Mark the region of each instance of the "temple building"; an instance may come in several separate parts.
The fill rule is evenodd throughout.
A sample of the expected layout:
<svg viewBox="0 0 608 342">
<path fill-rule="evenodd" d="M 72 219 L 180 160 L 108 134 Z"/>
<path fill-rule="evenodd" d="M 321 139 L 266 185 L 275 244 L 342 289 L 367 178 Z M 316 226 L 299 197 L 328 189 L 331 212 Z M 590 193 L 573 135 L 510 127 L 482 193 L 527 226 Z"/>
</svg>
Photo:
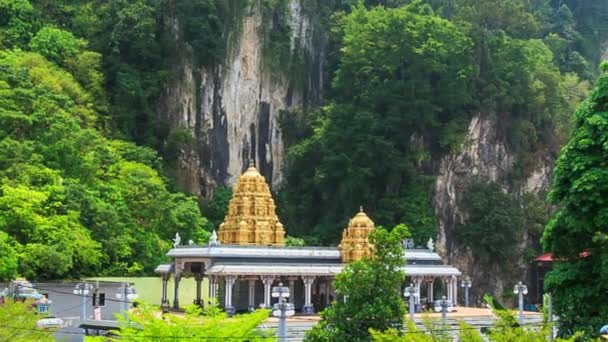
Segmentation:
<svg viewBox="0 0 608 342">
<path fill-rule="evenodd" d="M 208 246 L 180 245 L 179 234 L 175 239 L 174 247 L 166 254 L 173 259 L 172 263 L 159 265 L 155 271 L 161 275 L 163 281 L 161 301 L 163 307 L 169 308 L 169 301 L 167 284 L 170 277 L 174 278 L 172 308 L 180 309 L 179 286 L 181 277 L 194 277 L 197 285 L 196 303 L 203 305 L 201 283 L 205 277 L 209 280 L 209 297 L 218 299 L 220 305 L 230 312 L 251 310 L 272 305 L 271 288 L 281 282 L 290 288 L 290 300 L 300 312 L 311 313 L 324 309 L 337 297 L 331 286 L 333 280 L 346 264 L 372 254 L 373 248 L 367 237 L 375 228 L 374 222 L 364 213 L 363 208 L 352 218 L 343 233 L 339 247 L 285 247 L 285 231 L 276 213 L 276 207 L 269 188 L 263 176 L 253 167 L 249 167 L 237 182 L 224 222 L 219 226 L 219 234 L 213 233 Z M 436 290 L 447 296 L 456 306 L 457 296 L 457 278 L 462 274 L 455 267 L 443 264 L 441 257 L 433 251 L 433 243 L 430 239 L 427 248 L 415 248 L 412 241 L 405 242 L 404 264 L 403 268 L 407 278 L 404 286 L 412 284 L 418 289 L 417 304 L 432 303 Z M 427 295 L 422 296 L 424 288 Z"/>
</svg>

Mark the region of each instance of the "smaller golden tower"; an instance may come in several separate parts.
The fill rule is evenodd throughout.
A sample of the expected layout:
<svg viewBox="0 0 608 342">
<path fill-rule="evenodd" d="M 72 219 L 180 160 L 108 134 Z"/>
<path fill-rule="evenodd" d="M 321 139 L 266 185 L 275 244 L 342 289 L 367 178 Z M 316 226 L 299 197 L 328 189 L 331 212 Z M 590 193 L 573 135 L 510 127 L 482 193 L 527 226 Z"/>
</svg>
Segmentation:
<svg viewBox="0 0 608 342">
<path fill-rule="evenodd" d="M 222 244 L 255 245 L 275 245 L 284 246 L 285 231 L 276 214 L 276 206 L 264 177 L 251 165 L 239 179 L 235 187 L 233 195 L 230 201 L 227 215 L 219 228 L 219 239 Z"/>
<path fill-rule="evenodd" d="M 375 228 L 373 221 L 364 213 L 362 207 L 361 207 L 359 212 L 349 222 L 348 228 L 344 230 L 342 240 L 339 246 L 342 262 L 347 263 L 358 260 L 365 256 L 371 256 L 373 251 L 373 246 L 369 241 L 369 235 Z"/>
</svg>

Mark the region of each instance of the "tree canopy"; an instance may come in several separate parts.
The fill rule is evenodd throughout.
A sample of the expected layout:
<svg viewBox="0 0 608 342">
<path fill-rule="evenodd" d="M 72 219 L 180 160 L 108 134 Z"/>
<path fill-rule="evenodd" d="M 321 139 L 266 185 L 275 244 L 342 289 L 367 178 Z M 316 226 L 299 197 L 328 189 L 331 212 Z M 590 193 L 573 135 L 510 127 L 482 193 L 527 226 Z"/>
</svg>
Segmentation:
<svg viewBox="0 0 608 342">
<path fill-rule="evenodd" d="M 554 170 L 554 180 L 549 200 L 559 208 L 547 225 L 543 238 L 543 242 L 546 250 L 553 253 L 554 262 L 553 269 L 546 278 L 545 288 L 554 298 L 556 312 L 560 318 L 560 327 L 564 333 L 581 330 L 596 335 L 599 329 L 608 319 L 608 308 L 603 299 L 608 288 L 606 261 L 608 260 L 606 223 L 608 219 L 608 208 L 605 203 L 608 192 L 608 75 L 603 74 L 598 80 L 589 98 L 582 103 L 575 114 L 575 127 L 568 143 L 562 148 Z M 603 68 L 608 70 L 608 65 L 604 63 Z"/>
<path fill-rule="evenodd" d="M 3 258 L 0 263 L 0 279 L 12 279 L 19 273 L 30 278 L 39 279 L 74 277 L 91 274 L 138 274 L 149 272 L 163 259 L 163 252 L 170 247 L 170 238 L 178 231 L 187 239 L 204 240 L 207 233 L 202 230 L 206 220 L 201 216 L 197 201 L 182 194 L 169 192 L 160 157 L 153 150 L 107 136 L 105 125 L 108 104 L 106 100 L 100 54 L 88 50 L 87 41 L 56 27 L 44 25 L 31 37 L 13 28 L 13 19 L 0 28 L 3 49 L 0 54 L 0 160 L 0 244 L 8 247 L 2 249 Z M 11 18 L 20 18 L 32 28 L 41 25 L 30 16 L 32 9 L 26 1 L 8 5 L 0 3 L 0 9 L 12 12 Z"/>
<path fill-rule="evenodd" d="M 202 341 L 234 340 L 255 342 L 274 341 L 275 338 L 271 331 L 263 331 L 259 329 L 260 324 L 269 316 L 269 310 L 260 310 L 250 313 L 229 317 L 215 306 L 210 306 L 203 310 L 197 307 L 188 309 L 186 315 L 163 315 L 154 307 L 144 303 L 128 313 L 126 317 L 118 317 L 122 329 L 118 333 L 121 341 L 180 341 L 187 339 Z M 90 342 L 99 341 L 105 341 L 106 337 L 87 337 L 86 341 Z"/>
<path fill-rule="evenodd" d="M 409 235 L 406 225 L 398 225 L 389 232 L 379 226 L 371 233 L 369 238 L 374 247 L 374 255 L 348 264 L 336 278 L 333 284 L 336 293 L 340 298 L 321 313 L 321 321 L 306 334 L 306 341 L 370 341 L 369 329 L 384 330 L 398 326 L 402 321 L 405 314 L 405 307 L 402 299 L 401 286 L 405 278 L 404 272 L 400 269 L 405 263 L 402 241 Z"/>
<path fill-rule="evenodd" d="M 28 342 L 32 341 L 49 342 L 55 341 L 54 334 L 54 330 L 46 330 L 38 329 L 36 325 L 38 320 L 45 317 L 37 314 L 30 301 L 18 301 L 8 300 L 0 306 L 0 341 Z"/>
<path fill-rule="evenodd" d="M 567 136 L 571 126 L 570 113 L 588 92 L 588 82 L 583 79 L 585 72 L 575 73 L 573 67 L 561 67 L 552 39 L 561 37 L 556 28 L 549 27 L 545 12 L 552 15 L 557 10 L 549 4 L 534 6 L 523 0 L 441 1 L 399 2 L 371 1 L 361 2 L 334 16 L 332 36 L 339 48 L 331 86 L 325 106 L 302 115 L 295 114 L 282 122 L 289 141 L 295 141 L 288 149 L 286 179 L 279 206 L 290 234 L 317 237 L 324 243 L 335 243 L 351 212 L 362 203 L 378 223 L 390 226 L 402 221 L 409 225 L 413 236 L 419 245 L 437 234 L 436 216 L 430 201 L 437 160 L 446 153 L 458 151 L 468 143 L 465 139 L 471 117 L 477 115 L 491 118 L 497 122 L 498 133 L 517 160 L 510 180 L 517 185 L 529 175 L 539 154 L 556 150 Z M 484 224 L 472 214 L 469 224 Z"/>
</svg>

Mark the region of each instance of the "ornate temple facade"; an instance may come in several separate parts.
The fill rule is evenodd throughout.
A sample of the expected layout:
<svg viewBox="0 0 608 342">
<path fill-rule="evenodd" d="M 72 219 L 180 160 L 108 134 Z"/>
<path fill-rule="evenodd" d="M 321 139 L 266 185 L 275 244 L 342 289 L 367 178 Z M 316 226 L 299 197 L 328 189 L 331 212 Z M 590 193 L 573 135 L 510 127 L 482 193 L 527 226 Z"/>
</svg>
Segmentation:
<svg viewBox="0 0 608 342">
<path fill-rule="evenodd" d="M 227 216 L 219 228 L 219 241 L 225 245 L 251 245 L 274 246 L 284 246 L 285 231 L 276 214 L 276 207 L 268 186 L 263 176 L 253 167 L 249 167 L 239 179 L 234 190 L 233 196 L 230 201 Z"/>
<path fill-rule="evenodd" d="M 290 288 L 290 300 L 298 310 L 304 313 L 312 313 L 328 306 L 337 297 L 331 285 L 334 277 L 350 262 L 372 255 L 373 247 L 369 240 L 369 235 L 375 228 L 374 222 L 364 213 L 363 208 L 352 218 L 343 233 L 339 247 L 285 247 L 285 231 L 276 214 L 276 206 L 264 177 L 253 167 L 249 167 L 237 182 L 224 222 L 219 226 L 219 234 L 213 233 L 208 246 L 180 245 L 180 239 L 176 238 L 174 248 L 167 253 L 173 259 L 172 263 L 159 265 L 155 271 L 161 275 L 163 281 L 161 301 L 163 307 L 169 309 L 169 300 L 167 284 L 170 277 L 174 277 L 173 299 L 171 307 L 180 309 L 179 284 L 182 277 L 192 277 L 196 280 L 197 290 L 195 303 L 203 305 L 202 282 L 206 277 L 209 282 L 208 298 L 217 298 L 220 304 L 229 312 L 252 310 L 261 307 L 270 307 L 273 303 L 271 288 L 281 282 Z M 433 251 L 433 245 L 431 240 L 426 248 L 415 248 L 411 240 L 405 243 L 404 268 L 407 278 L 405 285 L 413 284 L 418 289 L 417 304 L 432 302 L 437 291 L 446 296 L 456 305 L 457 299 L 457 279 L 461 274 L 456 268 L 444 264 L 438 254 Z M 426 297 L 421 295 L 426 287 Z"/>
</svg>

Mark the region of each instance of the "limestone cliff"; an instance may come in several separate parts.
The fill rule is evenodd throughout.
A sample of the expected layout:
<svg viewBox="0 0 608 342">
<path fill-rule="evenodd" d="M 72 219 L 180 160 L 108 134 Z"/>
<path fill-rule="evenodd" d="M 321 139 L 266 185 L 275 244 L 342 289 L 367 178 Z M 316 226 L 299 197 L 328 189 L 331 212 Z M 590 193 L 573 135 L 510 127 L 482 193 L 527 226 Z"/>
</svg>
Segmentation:
<svg viewBox="0 0 608 342">
<path fill-rule="evenodd" d="M 466 189 L 473 181 L 479 180 L 498 183 L 505 192 L 519 194 L 530 192 L 544 196 L 550 187 L 552 167 L 554 162 L 551 152 L 539 154 L 545 156 L 536 160 L 534 168 L 525 181 L 514 186 L 510 175 L 517 157 L 508 148 L 499 131 L 499 125 L 490 115 L 477 115 L 470 120 L 465 144 L 460 152 L 444 156 L 441 160 L 435 184 L 435 192 L 433 201 L 439 224 L 438 240 L 436 246 L 439 253 L 450 263 L 456 266 L 465 274 L 471 277 L 476 285 L 473 289 L 474 298 L 479 299 L 484 294 L 475 289 L 493 289 L 493 294 L 500 297 L 505 291 L 509 291 L 515 279 L 494 267 L 477 263 L 471 255 L 471 251 L 459 245 L 454 237 L 455 230 L 459 223 L 464 223 L 467 214 L 462 209 L 462 197 Z M 525 261 L 522 254 L 525 248 L 538 242 L 530 240 L 528 232 L 524 228 L 517 251 L 520 256 L 517 267 L 523 280 L 531 280 L 525 278 L 532 266 Z"/>
<path fill-rule="evenodd" d="M 254 163 L 273 187 L 281 182 L 284 157 L 284 146 L 278 117 L 282 110 L 306 106 L 318 100 L 323 87 L 324 39 L 314 23 L 315 18 L 305 11 L 300 0 L 291 0 L 288 6 L 288 13 L 280 13 L 286 17 L 290 33 L 290 54 L 298 53 L 304 57 L 302 75 L 289 75 L 264 61 L 263 37 L 262 32 L 263 25 L 274 26 L 277 16 L 266 18 L 262 15 L 259 1 L 245 8 L 240 24 L 226 37 L 228 49 L 224 61 L 218 65 L 206 66 L 197 66 L 194 60 L 192 48 L 181 38 L 176 17 L 168 19 L 176 42 L 173 76 L 159 102 L 162 122 L 166 122 L 172 132 L 183 131 L 190 135 L 193 141 L 180 148 L 175 174 L 178 184 L 185 190 L 200 197 L 209 197 L 216 185 L 233 185 L 250 162 Z"/>
</svg>

